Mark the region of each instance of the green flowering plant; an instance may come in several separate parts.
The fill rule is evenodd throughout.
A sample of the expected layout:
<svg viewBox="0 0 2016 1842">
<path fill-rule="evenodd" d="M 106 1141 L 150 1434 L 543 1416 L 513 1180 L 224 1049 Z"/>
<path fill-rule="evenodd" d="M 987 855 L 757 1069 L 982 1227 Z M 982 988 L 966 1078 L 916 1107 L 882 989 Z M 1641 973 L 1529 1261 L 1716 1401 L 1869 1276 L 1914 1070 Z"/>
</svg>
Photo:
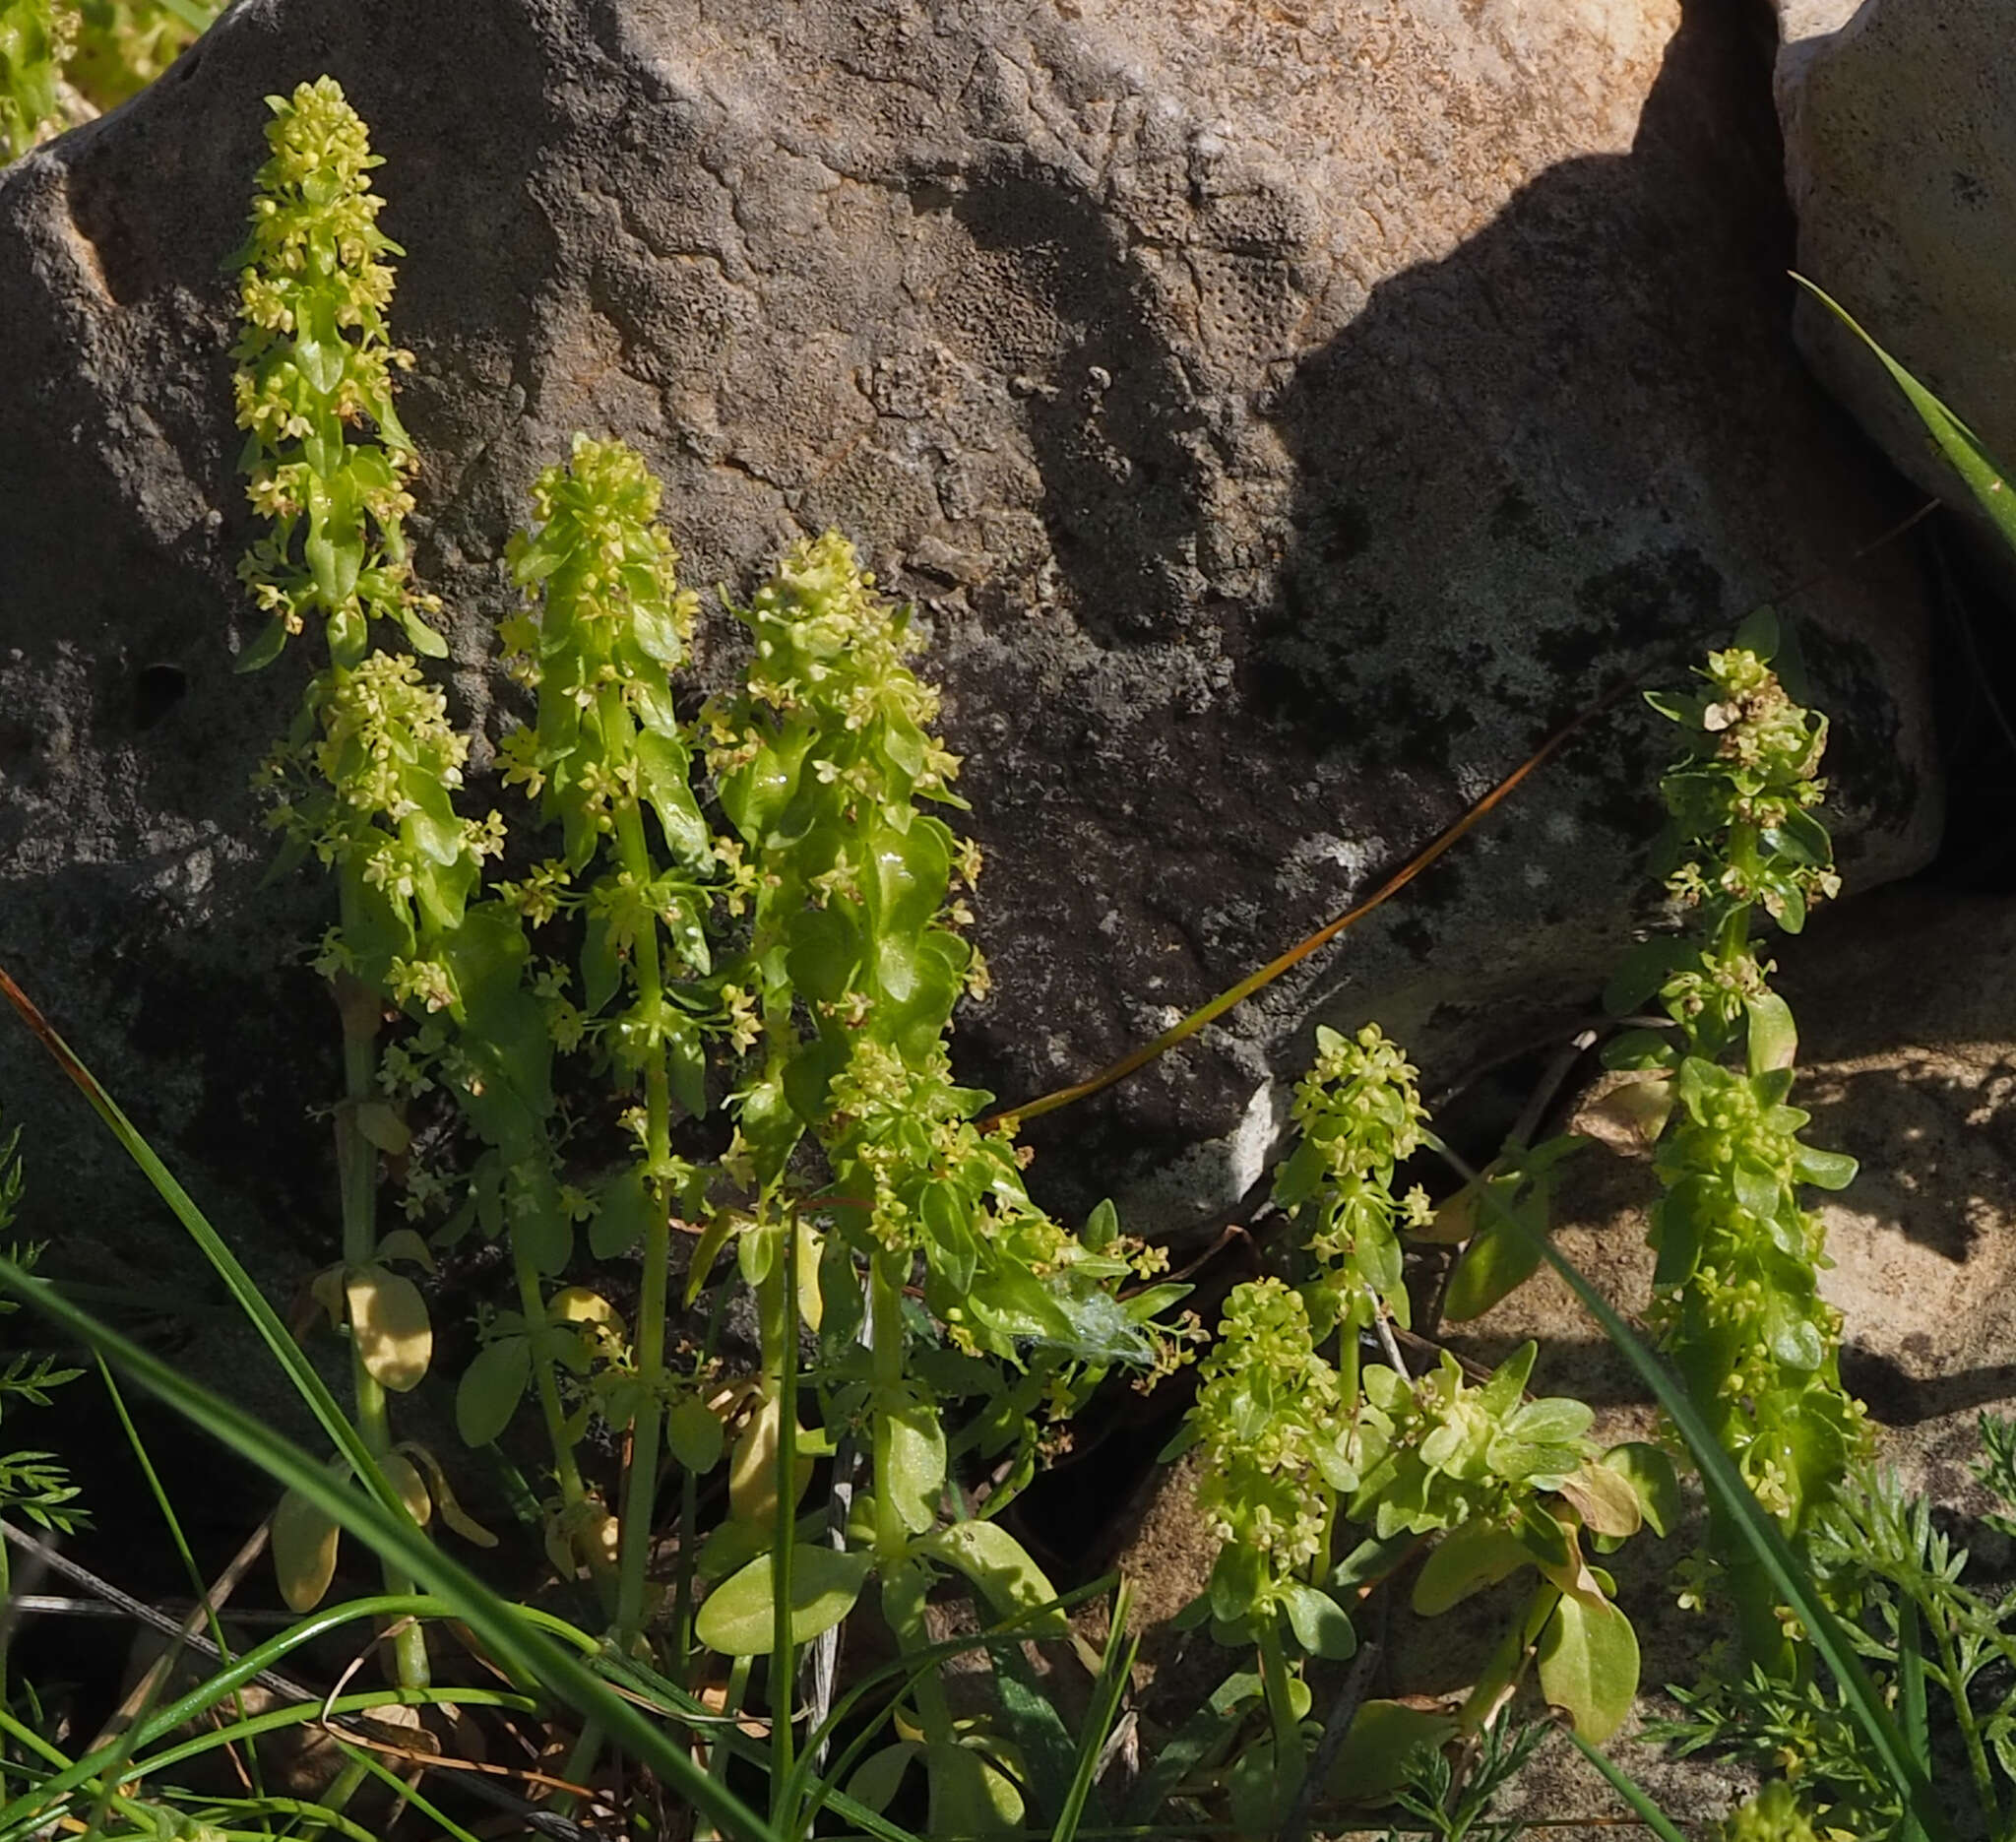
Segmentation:
<svg viewBox="0 0 2016 1842">
<path fill-rule="evenodd" d="M 0 5 L 0 164 L 18 158 L 63 126 L 58 89 L 59 77 L 74 40 L 77 23 L 74 10 L 62 0 L 5 0 Z"/>
<path fill-rule="evenodd" d="M 1478 1387 L 1448 1352 L 1419 1378 L 1401 1366 L 1392 1326 L 1408 1322 L 1399 1232 L 1426 1226 L 1431 1211 L 1422 1191 L 1394 1194 L 1397 1166 L 1432 1138 L 1412 1066 L 1374 1025 L 1353 1040 L 1320 1030 L 1317 1062 L 1296 1088 L 1297 1143 L 1278 1169 L 1274 1193 L 1295 1230 L 1290 1264 L 1300 1285 L 1271 1275 L 1233 1289 L 1183 1432 L 1165 1455 L 1195 1447 L 1198 1508 L 1220 1544 L 1208 1587 L 1183 1620 L 1209 1620 L 1223 1642 L 1257 1646 L 1259 1667 L 1246 1697 L 1265 1705 L 1272 1733 L 1235 1765 L 1228 1789 L 1242 1829 L 1277 1824 L 1297 1796 L 1317 1737 L 1305 1729 L 1307 1659 L 1349 1659 L 1356 1644 L 1346 1602 L 1433 1543 L 1414 1589 L 1415 1609 L 1430 1617 L 1527 1568 L 1539 1581 L 1451 1731 L 1481 1732 L 1496 1716 L 1532 1657 L 1547 1697 L 1571 1710 L 1583 1735 L 1601 1741 L 1620 1723 L 1637 1688 L 1638 1645 L 1606 1575 L 1588 1558 L 1650 1524 L 1663 1533 L 1674 1511 L 1675 1481 L 1664 1454 L 1637 1444 L 1606 1452 L 1586 1437 L 1594 1414 L 1579 1401 L 1525 1398 L 1538 1348 L 1529 1342 Z M 1360 1364 L 1360 1337 L 1377 1333 L 1392 1360 Z M 1339 1559 L 1339 1538 L 1352 1525 L 1367 1538 Z M 1359 1718 L 1377 1725 L 1395 1704 L 1372 1702 Z"/>
<path fill-rule="evenodd" d="M 1817 1274 L 1827 1264 L 1819 1220 L 1799 1203 L 1802 1185 L 1839 1189 L 1855 1176 L 1855 1160 L 1799 1142 L 1810 1115 L 1790 1105 L 1796 1027 L 1750 933 L 1760 911 L 1788 932 L 1798 932 L 1812 904 L 1838 891 L 1829 842 L 1817 817 L 1826 720 L 1791 699 L 1767 663 L 1778 643 L 1775 619 L 1749 621 L 1734 647 L 1709 656 L 1705 690 L 1683 698 L 1651 695 L 1649 702 L 1688 731 L 1688 755 L 1665 777 L 1667 888 L 1690 918 L 1685 934 L 1650 942 L 1626 960 L 1605 996 L 1617 1015 L 1658 1001 L 1673 1030 L 1630 1029 L 1606 1048 L 1608 1064 L 1635 1072 L 1632 1113 L 1657 1144 L 1654 1167 L 1664 1193 L 1653 1209 L 1650 1239 L 1656 1250 L 1654 1327 L 1719 1440 L 1789 1536 L 1799 1538 L 1868 1443 L 1861 1411 L 1838 1377 L 1839 1314 L 1818 1296 Z M 1717 1523 L 1710 1538 L 1740 1610 L 1746 1650 L 1753 1660 L 1781 1647 L 1771 1589 L 1751 1555 Z"/>
<path fill-rule="evenodd" d="M 392 372 L 411 367 L 411 354 L 391 344 L 385 316 L 395 287 L 389 257 L 404 253 L 376 224 L 385 201 L 371 190 L 367 174 L 383 162 L 334 78 L 323 77 L 285 97 L 270 96 L 269 159 L 259 171 L 249 238 L 239 251 L 242 333 L 235 347 L 237 422 L 248 434 L 241 461 L 253 506 L 271 524 L 242 561 L 239 572 L 270 623 L 238 660 L 241 671 L 268 665 L 311 618 L 323 621 L 331 662 L 352 669 L 368 650 L 370 620 L 388 621 L 423 656 L 444 657 L 445 643 L 424 618 L 438 603 L 413 589 L 404 530 L 415 456 L 394 407 Z"/>
<path fill-rule="evenodd" d="M 1298 1137 L 1294 1148 L 1276 1173 L 1272 1195 L 1275 1206 L 1291 1212 L 1296 1239 L 1314 1264 L 1303 1290 L 1319 1342 L 1336 1331 L 1349 1376 L 1354 1376 L 1355 1337 L 1385 1316 L 1405 1328 L 1412 1321 L 1403 1273 L 1402 1233 L 1425 1227 L 1431 1214 L 1425 1191 L 1418 1185 L 1397 1197 L 1392 1188 L 1396 1168 L 1425 1144 L 1426 1113 L 1419 1102 L 1417 1071 L 1374 1024 L 1352 1039 L 1319 1025 L 1315 1062 L 1297 1085 L 1291 1112 Z"/>
<path fill-rule="evenodd" d="M 411 361 L 389 341 L 395 246 L 375 224 L 383 205 L 367 176 L 380 162 L 339 86 L 327 77 L 269 99 L 268 159 L 258 173 L 249 239 L 239 253 L 242 334 L 236 346 L 235 401 L 250 503 L 266 523 L 238 571 L 269 623 L 238 661 L 240 671 L 264 667 L 316 619 L 328 663 L 311 677 L 291 730 L 258 777 L 272 798 L 269 822 L 284 839 L 282 867 L 312 854 L 337 875 L 340 917 L 315 961 L 333 985 L 343 1029 L 346 1094 L 336 1114 L 343 1209 L 343 1262 L 318 1280 L 318 1292 L 350 1339 L 357 1425 L 366 1448 L 418 1521 L 452 1500 L 432 1457 L 395 1441 L 387 1397 L 418 1386 L 431 1362 L 432 1330 L 422 1293 L 392 1261 L 431 1262 L 411 1230 L 381 1239 L 377 1226 L 378 1157 L 408 1150 L 409 1129 L 380 1084 L 376 1050 L 387 997 L 434 1012 L 460 1001 L 439 945 L 458 928 L 486 857 L 502 850 L 501 821 L 461 819 L 453 804 L 469 746 L 446 721 L 446 701 L 409 654 L 374 651 L 372 621 L 390 622 L 423 654 L 442 656 L 446 645 L 422 617 L 436 603 L 412 587 L 404 531 L 415 455 L 392 404 L 392 372 Z M 302 1609 L 321 1599 L 336 1566 L 337 1526 L 322 1508 L 291 1494 L 276 1515 L 274 1553 L 289 1601 Z M 401 1679 L 410 1687 L 426 1680 L 423 1632 L 413 1624 L 398 1640 Z M 430 1494 L 414 1458 L 438 1479 Z M 394 1570 L 388 1591 L 409 1584 Z"/>
<path fill-rule="evenodd" d="M 1983 1569 L 1940 1524 L 1930 1501 L 1906 1493 L 1894 1471 L 1858 1462 L 1832 1499 L 1813 1517 L 1806 1548 L 1814 1578 L 1927 1760 L 1934 1733 L 1950 1745 L 1955 1768 L 1935 1776 L 1935 1799 L 1961 1834 L 2006 1835 L 2016 1781 L 2016 1692 L 2008 1673 L 2016 1654 L 2016 1604 L 1992 1570 Z M 1710 1748 L 1784 1774 L 1787 1782 L 1766 1792 L 1809 1813 L 1807 1833 L 1833 1838 L 1907 1835 L 1907 1798 L 1838 1688 L 1804 1673 L 1752 1664 L 1746 1672 L 1699 1690 L 1674 1689 L 1683 1713 L 1653 1730 L 1685 1754 Z M 1976 1480 L 1998 1505 L 1982 1519 L 2006 1534 L 2016 1492 L 2016 1422 L 1985 1413 L 1979 1424 L 1984 1455 L 1974 1467 Z"/>
</svg>

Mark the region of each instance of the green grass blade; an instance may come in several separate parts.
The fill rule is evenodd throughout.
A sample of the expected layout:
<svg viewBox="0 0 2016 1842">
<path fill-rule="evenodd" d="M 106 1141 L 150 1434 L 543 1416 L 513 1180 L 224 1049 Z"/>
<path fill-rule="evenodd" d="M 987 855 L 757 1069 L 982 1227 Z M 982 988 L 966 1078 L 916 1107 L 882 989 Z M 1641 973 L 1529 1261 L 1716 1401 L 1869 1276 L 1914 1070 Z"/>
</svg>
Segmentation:
<svg viewBox="0 0 2016 1842">
<path fill-rule="evenodd" d="M 1898 1684 L 1904 1737 L 1921 1768 L 1929 1773 L 1930 1753 L 1925 1674 L 1918 1604 L 1908 1590 L 1901 1594 L 1898 1610 L 1899 1670 Z M 1922 1826 L 1913 1813 L 1907 1810 L 1899 1842 L 1926 1842 Z"/>
<path fill-rule="evenodd" d="M 228 1667 L 234 1657 L 216 1610 L 210 1605 L 210 1588 L 197 1564 L 172 1502 L 108 1367 L 100 1357 L 96 1365 L 126 1438 L 167 1527 L 198 1605 L 204 1608 L 206 1626 L 222 1662 Z M 255 1791 L 264 1794 L 257 1757 L 248 1762 Z M 242 1706 L 234 1710 L 242 1716 Z"/>
<path fill-rule="evenodd" d="M 1546 1237 L 1535 1235 L 1461 1159 L 1438 1145 L 1443 1157 L 1477 1189 L 1487 1210 L 1539 1242 L 1544 1254 L 1655 1395 L 1688 1447 L 1712 1504 L 1726 1516 L 1804 1627 L 1809 1640 L 1841 1687 L 1850 1710 L 1875 1749 L 1907 1809 L 1922 1826 L 1927 1842 L 1952 1842 L 1952 1832 L 1934 1800 L 1931 1787 L 1841 1626 L 1771 1516 L 1762 1508 L 1679 1383 L 1603 1296 Z"/>
<path fill-rule="evenodd" d="M 505 1666 L 536 1680 L 660 1775 L 667 1787 L 688 1798 L 732 1836 L 782 1842 L 775 1830 L 724 1785 L 712 1780 L 683 1749 L 597 1675 L 427 1540 L 410 1518 L 342 1484 L 314 1459 L 251 1416 L 206 1390 L 65 1301 L 11 1260 L 0 1258 L 0 1288 L 18 1296 L 99 1353 L 220 1441 L 322 1509 L 380 1556 L 404 1567 L 448 1605 Z"/>
<path fill-rule="evenodd" d="M 1793 277 L 1821 302 L 1874 353 L 1903 392 L 1938 447 L 2006 542 L 2016 550 L 2016 495 L 1972 431 L 1879 345 L 1840 304 L 1804 277 Z"/>
<path fill-rule="evenodd" d="M 1662 1842 L 1687 1842 L 1687 1838 L 1659 1808 L 1648 1795 L 1603 1752 L 1570 1727 L 1567 1736 L 1603 1776 L 1621 1800 Z"/>
<path fill-rule="evenodd" d="M 387 1508 L 404 1513 L 398 1493 L 381 1473 L 349 1419 L 251 1278 L 206 1217 L 101 1085 L 5 971 L 0 968 L 0 989 L 72 1082 L 76 1085 L 204 1252 L 338 1449 Z"/>
<path fill-rule="evenodd" d="M 1079 1748 L 1077 1766 L 1068 1797 L 1052 1831 L 1051 1842 L 1075 1842 L 1093 1793 L 1098 1761 L 1116 1719 L 1130 1677 L 1138 1641 L 1128 1634 L 1130 1593 L 1124 1580 L 1116 1595 L 1109 1623 L 1108 1638 L 1094 1688 Z"/>
</svg>

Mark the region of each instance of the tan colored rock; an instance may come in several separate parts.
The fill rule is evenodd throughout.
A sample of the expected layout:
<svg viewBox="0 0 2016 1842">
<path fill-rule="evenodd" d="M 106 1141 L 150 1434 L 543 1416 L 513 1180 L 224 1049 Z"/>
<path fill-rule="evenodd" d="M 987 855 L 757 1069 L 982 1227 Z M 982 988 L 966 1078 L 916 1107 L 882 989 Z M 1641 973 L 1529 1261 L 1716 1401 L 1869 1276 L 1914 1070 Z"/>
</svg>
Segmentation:
<svg viewBox="0 0 2016 1842">
<path fill-rule="evenodd" d="M 2016 467 L 2016 40 L 2006 0 L 1868 0 L 1829 33 L 1824 28 L 1836 0 L 1789 0 L 1778 87 L 1790 192 L 1798 222 L 1798 266 L 1970 425 L 2004 468 Z M 1824 381 L 1912 479 L 1975 516 L 1963 484 L 1935 456 L 1922 425 L 1875 359 L 1814 304 L 1799 308 L 1800 341 Z"/>
</svg>

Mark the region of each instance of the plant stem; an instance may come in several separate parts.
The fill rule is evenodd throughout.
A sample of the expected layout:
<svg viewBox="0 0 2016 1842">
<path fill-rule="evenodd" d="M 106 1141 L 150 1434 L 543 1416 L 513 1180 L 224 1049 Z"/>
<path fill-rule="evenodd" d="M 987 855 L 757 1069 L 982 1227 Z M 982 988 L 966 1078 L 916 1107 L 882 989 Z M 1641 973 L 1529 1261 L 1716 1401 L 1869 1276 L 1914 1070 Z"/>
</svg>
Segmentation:
<svg viewBox="0 0 2016 1842">
<path fill-rule="evenodd" d="M 1278 1625 L 1271 1614 L 1258 1618 L 1258 1643 L 1263 1687 L 1273 1730 L 1275 1752 L 1274 1783 L 1279 1801 L 1277 1809 L 1285 1811 L 1295 1801 L 1305 1770 L 1298 1720 L 1292 1707 L 1290 1672 Z"/>
<path fill-rule="evenodd" d="M 1960 1669 L 1949 1623 L 1928 1607 L 1931 1624 L 1948 1692 L 1965 1743 L 1971 1769 L 1990 1832 L 2000 1825 L 2001 1809 L 1982 1741 L 1979 1725 L 1969 1699 L 1967 1682 Z M 1915 1614 L 1915 1603 L 1907 1596 L 1904 1608 Z M 1922 1683 L 1918 1692 L 1922 1703 Z M 1922 1763 L 1930 1764 L 1922 1754 Z"/>
<path fill-rule="evenodd" d="M 778 1260 L 766 1282 L 763 1317 L 766 1366 L 775 1373 L 779 1410 L 776 1460 L 777 1496 L 773 1556 L 773 1643 L 768 1678 L 771 1729 L 772 1823 L 788 1834 L 797 1828 L 786 1808 L 787 1789 L 793 1770 L 796 1654 L 792 1639 L 791 1571 L 795 1531 L 796 1478 L 797 1315 L 796 1310 L 797 1225 L 795 1211 L 787 1209 Z"/>
<path fill-rule="evenodd" d="M 883 1611 L 902 1651 L 911 1655 L 928 1648 L 931 1640 L 922 1613 L 927 1585 L 921 1566 L 904 1558 L 909 1539 L 890 1483 L 894 1470 L 895 1421 L 882 1404 L 903 1383 L 906 1341 L 903 1313 L 903 1284 L 908 1268 L 907 1255 L 883 1251 L 874 1256 L 870 1267 L 869 1317 L 871 1375 L 876 1402 L 873 1427 L 875 1558 L 883 1580 Z M 927 1747 L 954 1744 L 952 1714 L 935 1670 L 916 1677 L 912 1689 Z"/>
<path fill-rule="evenodd" d="M 521 1309 L 527 1324 L 536 1386 L 554 1458 L 554 1472 L 564 1510 L 578 1509 L 587 1498 L 573 1443 L 568 1439 L 553 1360 L 536 1330 L 546 1322 L 546 1302 L 541 1294 L 540 1277 L 521 1237 L 513 1234 L 512 1250 Z M 590 1566 L 598 1572 L 602 1570 L 596 1556 L 590 1555 Z"/>
<path fill-rule="evenodd" d="M 898 1561 L 907 1543 L 907 1535 L 889 1482 L 894 1471 L 894 1423 L 882 1404 L 887 1394 L 901 1386 L 904 1368 L 905 1337 L 902 1308 L 902 1256 L 884 1252 L 875 1256 L 871 1264 L 869 1309 L 871 1379 L 876 1403 L 873 1431 L 875 1552 L 878 1566 L 886 1569 Z"/>
<path fill-rule="evenodd" d="M 350 1268 L 365 1265 L 376 1257 L 376 1150 L 357 1125 L 357 1108 L 376 1097 L 375 1040 L 379 1025 L 379 999 L 349 975 L 338 973 L 335 985 L 343 1032 L 346 1100 L 336 1115 L 344 1259 Z M 384 1388 L 365 1366 L 359 1343 L 352 1334 L 350 1350 L 357 1428 L 367 1453 L 382 1471 L 394 1448 Z M 423 1625 L 410 1621 L 393 1641 L 396 1678 L 403 1687 L 425 1687 L 431 1681 Z M 341 922 L 346 937 L 357 938 L 361 927 L 360 904 L 352 876 L 346 871 L 341 879 Z M 380 1564 L 386 1592 L 410 1595 L 414 1589 L 410 1576 L 388 1559 Z"/>
<path fill-rule="evenodd" d="M 669 1198 L 663 1174 L 669 1167 L 670 1092 L 662 1043 L 655 1044 L 644 1069 L 646 1112 L 645 1143 L 652 1206 L 647 1218 L 635 1349 L 642 1398 L 634 1424 L 621 1518 L 616 1633 L 625 1650 L 643 1631 L 647 1568 L 662 1440 L 664 1357 L 670 1242 Z M 633 970 L 643 1027 L 657 1027 L 664 1004 L 658 932 L 654 923 L 634 943 Z M 641 885 L 651 882 L 652 867 L 640 809 L 634 796 L 618 806 L 614 822 L 623 869 Z M 631 719 L 619 685 L 607 685 L 598 699 L 606 759 L 613 765 L 631 762 Z"/>
</svg>

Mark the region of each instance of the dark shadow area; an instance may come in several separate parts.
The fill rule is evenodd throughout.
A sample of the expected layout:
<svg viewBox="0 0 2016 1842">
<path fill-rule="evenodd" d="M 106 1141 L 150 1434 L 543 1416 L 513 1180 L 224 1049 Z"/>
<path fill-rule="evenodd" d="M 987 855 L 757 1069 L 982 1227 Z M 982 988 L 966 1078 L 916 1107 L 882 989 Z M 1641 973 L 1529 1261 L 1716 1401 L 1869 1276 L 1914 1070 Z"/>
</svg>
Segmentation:
<svg viewBox="0 0 2016 1842">
<path fill-rule="evenodd" d="M 1940 856 L 1916 881 L 1925 887 L 1965 894 L 2006 894 L 2016 891 L 2016 622 L 2002 576 L 1982 557 L 1979 538 L 1943 508 L 1919 529 L 1918 542 L 1933 583 L 1938 619 L 1933 650 L 1935 705 L 1948 787 L 1947 828 Z"/>
<path fill-rule="evenodd" d="M 1124 254 L 1065 200 L 978 188 L 962 208 L 982 244 L 1049 268 L 1058 298 L 1084 318 L 1069 362 L 1111 375 L 1094 417 L 1062 399 L 1031 402 L 1026 421 L 1046 485 L 1045 516 L 1075 618 L 1106 647 L 1168 633 L 1173 604 L 1206 609 L 1232 677 L 1203 710 L 1145 719 L 1122 759 L 1085 709 L 1031 708 L 1024 739 L 1059 770 L 1043 809 L 1060 838 L 1080 829 L 1127 864 L 1147 923 L 1138 955 L 1100 942 L 1095 893 L 1058 878 L 1057 964 L 1145 999 L 1186 1012 L 1362 894 L 1463 806 L 1458 790 L 1513 767 L 1553 729 L 1622 684 L 1684 680 L 1694 653 L 1760 603 L 1794 594 L 1791 610 L 1851 602 L 1843 631 L 1878 632 L 1884 604 L 1909 606 L 1920 586 L 1908 546 L 1852 559 L 1916 500 L 1807 374 L 1790 339 L 1792 230 L 1770 82 L 1776 21 L 1766 0 L 1688 0 L 1627 153 L 1567 159 L 1542 172 L 1448 256 L 1392 275 L 1335 338 L 1300 359 L 1264 405 L 1294 465 L 1277 596 L 1265 603 L 1213 599 L 1207 501 L 1180 366 L 1169 351 L 1115 337 L 1128 287 Z M 1491 827 L 1506 894 L 1507 980 L 1545 981 L 1520 959 L 1544 932 L 1609 920 L 1565 894 L 1591 872 L 1543 832 L 1557 819 L 1606 854 L 1658 829 L 1657 777 L 1670 750 L 1661 726 L 1627 703 Z M 1253 1081 L 1211 1050 L 1186 1052 L 1032 1132 L 1041 1195 L 1064 1215 L 1237 1124 Z M 1897 660 L 1802 621 L 1812 696 L 1833 715 L 1844 868 L 1853 876 L 1859 833 L 1894 831 L 1927 794 L 1898 753 L 1901 720 L 1884 683 Z M 1480 951 L 1492 901 L 1473 849 L 1434 869 L 1341 951 L 1416 958 L 1430 975 L 1440 950 Z M 976 1078 L 1011 1100 L 1040 1091 L 1018 1011 L 968 1028 Z M 1325 831 L 1372 842 L 1387 854 L 1331 891 L 1284 875 L 1298 849 Z M 1197 924 L 1241 889 L 1260 895 L 1263 946 L 1238 959 L 1233 931 Z M 1134 1046 L 1090 1006 L 1068 1020 L 1091 1064 Z M 971 789 L 984 839 L 992 790 L 976 747 Z M 1564 893 L 1533 900 L 1519 875 Z M 1635 871 L 1619 852 L 1615 889 Z M 1018 974 L 996 954 L 1005 992 Z"/>
</svg>

